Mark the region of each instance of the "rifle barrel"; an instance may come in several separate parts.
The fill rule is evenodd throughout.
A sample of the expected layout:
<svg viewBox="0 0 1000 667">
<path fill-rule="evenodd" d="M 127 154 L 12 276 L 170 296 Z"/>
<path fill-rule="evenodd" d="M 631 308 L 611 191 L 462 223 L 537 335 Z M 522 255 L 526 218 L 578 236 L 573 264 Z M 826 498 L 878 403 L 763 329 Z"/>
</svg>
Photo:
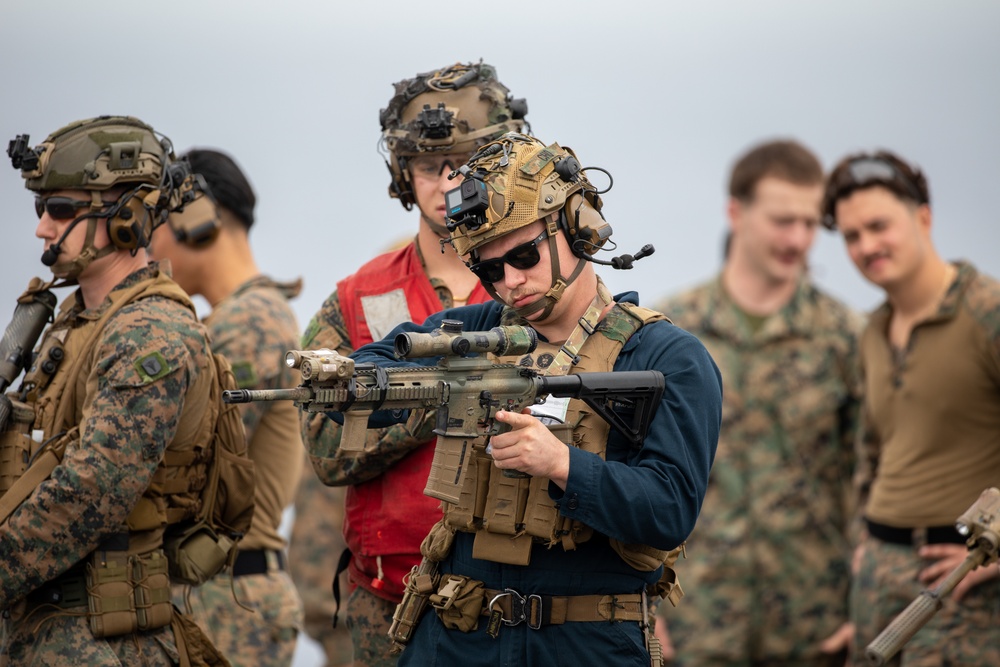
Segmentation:
<svg viewBox="0 0 1000 667">
<path fill-rule="evenodd" d="M 241 389 L 237 390 L 227 390 L 223 392 L 223 401 L 228 404 L 239 403 L 246 403 L 258 401 L 270 401 L 291 400 L 297 402 L 302 402 L 311 400 L 313 396 L 313 390 L 307 387 L 298 387 L 287 389 L 274 389 L 252 390 Z"/>
</svg>

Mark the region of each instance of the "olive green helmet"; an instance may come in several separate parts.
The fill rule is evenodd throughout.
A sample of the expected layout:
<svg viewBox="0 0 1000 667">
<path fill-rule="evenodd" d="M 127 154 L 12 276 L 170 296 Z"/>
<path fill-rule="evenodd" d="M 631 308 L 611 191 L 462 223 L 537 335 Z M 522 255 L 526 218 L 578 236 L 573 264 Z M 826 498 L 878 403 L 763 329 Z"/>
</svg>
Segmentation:
<svg viewBox="0 0 1000 667">
<path fill-rule="evenodd" d="M 164 170 L 172 157 L 169 140 L 159 140 L 150 126 L 135 118 L 124 116 L 101 116 L 96 118 L 71 123 L 49 135 L 41 144 L 33 149 L 26 148 L 28 138 L 25 134 L 12 141 L 8 151 L 16 167 L 20 168 L 27 188 L 36 192 L 66 189 L 105 190 L 117 185 L 147 183 L 158 187 L 163 179 Z M 14 145 L 23 137 L 23 147 Z"/>
<path fill-rule="evenodd" d="M 498 81 L 494 67 L 481 62 L 477 63 L 458 63 L 435 71 L 423 73 L 396 83 L 394 96 L 380 113 L 382 143 L 391 155 L 386 159 L 391 175 L 390 196 L 399 199 L 405 209 L 410 210 L 415 202 L 406 158 L 430 153 L 469 154 L 507 131 L 519 131 L 524 129 L 528 103 L 523 99 L 512 99 L 508 88 Z"/>
<path fill-rule="evenodd" d="M 38 146 L 29 148 L 29 135 L 19 135 L 10 142 L 7 152 L 15 168 L 20 169 L 27 188 L 37 193 L 65 190 L 91 191 L 91 207 L 71 224 L 87 221 L 87 235 L 83 249 L 77 257 L 57 264 L 61 241 L 52 245 L 42 258 L 57 276 L 74 279 L 93 261 L 118 249 L 134 252 L 148 244 L 154 227 L 163 222 L 168 211 L 181 207 L 190 199 L 182 186 L 189 181 L 189 171 L 183 163 L 175 162 L 170 141 L 136 118 L 125 116 L 102 116 L 71 123 L 52 133 Z M 100 249 L 93 246 L 98 219 L 105 219 L 111 244 Z M 116 189 L 116 201 L 104 200 L 101 193 L 110 189 Z"/>
</svg>

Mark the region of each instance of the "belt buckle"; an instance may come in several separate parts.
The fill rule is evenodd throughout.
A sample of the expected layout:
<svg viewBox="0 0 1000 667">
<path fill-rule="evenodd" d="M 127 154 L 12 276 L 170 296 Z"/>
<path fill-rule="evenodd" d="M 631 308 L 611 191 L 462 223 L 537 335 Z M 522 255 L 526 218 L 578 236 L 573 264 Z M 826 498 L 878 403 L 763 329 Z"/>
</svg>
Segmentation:
<svg viewBox="0 0 1000 667">
<path fill-rule="evenodd" d="M 513 589 L 507 588 L 503 593 L 499 593 L 490 600 L 489 607 L 493 608 L 496 602 L 503 597 L 510 597 L 511 619 L 502 618 L 503 623 L 511 628 L 525 622 L 531 629 L 537 630 L 541 628 L 542 610 L 542 597 L 536 594 L 524 595 Z M 535 621 L 533 623 L 530 611 L 531 603 L 537 604 L 539 612 Z"/>
</svg>

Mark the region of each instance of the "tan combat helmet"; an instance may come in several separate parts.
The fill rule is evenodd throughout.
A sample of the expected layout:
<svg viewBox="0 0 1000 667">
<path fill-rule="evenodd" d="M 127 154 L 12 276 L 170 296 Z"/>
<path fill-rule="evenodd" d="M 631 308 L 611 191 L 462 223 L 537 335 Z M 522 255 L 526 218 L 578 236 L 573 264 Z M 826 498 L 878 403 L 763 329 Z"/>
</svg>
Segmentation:
<svg viewBox="0 0 1000 667">
<path fill-rule="evenodd" d="M 148 244 L 153 228 L 164 221 L 167 211 L 181 207 L 190 196 L 191 189 L 186 164 L 174 162 L 171 142 L 166 137 L 158 138 L 153 128 L 136 118 L 125 116 L 102 116 L 71 123 L 51 134 L 38 146 L 29 149 L 29 135 L 19 135 L 8 144 L 8 154 L 14 167 L 20 169 L 27 188 L 37 193 L 36 206 L 40 217 L 45 206 L 44 193 L 61 190 L 82 190 L 91 192 L 90 208 L 72 221 L 71 226 L 86 219 L 88 227 L 83 250 L 75 259 L 56 264 L 61 243 L 54 243 L 41 259 L 59 276 L 73 280 L 93 261 L 118 249 L 134 252 Z M 98 221 L 105 218 L 112 245 L 97 250 L 93 243 Z M 101 193 L 110 189 L 122 190 L 113 202 L 104 201 Z"/>
<path fill-rule="evenodd" d="M 518 313 L 524 317 L 544 308 L 546 317 L 566 288 L 581 273 L 585 260 L 596 261 L 590 257 L 608 241 L 613 231 L 601 214 L 602 201 L 597 190 L 587 178 L 574 152 L 557 144 L 547 145 L 532 136 L 511 132 L 479 149 L 466 164 L 455 171 L 452 176 L 463 175 L 466 181 L 446 194 L 446 213 L 451 245 L 470 265 L 478 261 L 477 250 L 490 241 L 540 220 L 545 223 L 552 266 L 552 284 L 544 297 Z M 561 229 L 579 260 L 568 278 L 561 275 L 555 236 Z M 483 284 L 496 298 L 493 284 Z"/>
<path fill-rule="evenodd" d="M 415 202 L 407 162 L 408 157 L 429 154 L 468 154 L 508 131 L 521 131 L 526 125 L 527 102 L 523 99 L 512 99 L 508 88 L 498 81 L 494 67 L 481 62 L 477 63 L 459 63 L 397 82 L 394 95 L 386 108 L 380 111 L 383 144 L 390 154 L 386 161 L 392 178 L 389 188 L 390 197 L 399 199 L 404 208 L 410 211 Z"/>
</svg>

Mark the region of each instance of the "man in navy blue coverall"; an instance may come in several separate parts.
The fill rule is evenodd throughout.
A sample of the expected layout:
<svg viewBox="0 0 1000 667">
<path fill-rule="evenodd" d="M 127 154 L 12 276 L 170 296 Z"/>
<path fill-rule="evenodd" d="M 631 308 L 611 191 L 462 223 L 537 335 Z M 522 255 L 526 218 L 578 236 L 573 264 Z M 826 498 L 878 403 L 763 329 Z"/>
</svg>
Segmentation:
<svg viewBox="0 0 1000 667">
<path fill-rule="evenodd" d="M 400 659 L 400 665 L 618 665 L 650 665 L 651 630 L 647 633 L 644 592 L 661 578 L 663 553 L 680 545 L 693 529 L 706 489 L 721 423 L 721 377 L 701 342 L 652 311 L 638 307 L 638 294 L 630 291 L 612 298 L 594 271 L 591 257 L 611 232 L 600 213 L 601 201 L 570 150 L 513 132 L 482 148 L 459 173 L 489 192 L 489 204 L 456 221 L 450 240 L 495 299 L 492 303 L 451 309 L 431 316 L 423 325 L 403 324 L 382 340 L 360 348 L 352 358 L 384 366 L 427 365 L 428 359 L 400 361 L 394 357 L 393 338 L 400 332 L 430 332 L 445 319 L 459 320 L 467 333 L 515 323 L 532 327 L 539 334 L 539 349 L 514 363 L 534 366 L 540 373 L 659 370 L 666 385 L 643 443 L 635 447 L 613 428 L 596 443 L 589 441 L 599 429 L 575 428 L 573 445 L 567 445 L 533 414 L 502 411 L 495 417 L 512 429 L 490 439 L 494 469 L 514 469 L 546 481 L 543 498 L 529 497 L 529 502 L 549 503 L 584 530 L 574 543 L 530 538 L 524 564 L 494 561 L 487 550 L 472 554 L 485 522 L 449 529 L 454 540 L 438 571 L 484 584 L 481 621 L 463 629 L 449 629 L 429 607 Z M 543 607 L 579 609 L 559 619 L 545 608 L 541 628 L 511 623 L 495 595 L 508 596 L 538 596 Z M 643 600 L 639 616 L 623 613 L 612 621 L 594 599 Z M 571 424 L 581 423 L 575 399 L 551 407 Z M 587 354 L 595 349 L 612 350 L 601 369 Z M 504 616 L 495 637 L 488 630 L 491 611 Z M 633 555 L 655 553 L 653 564 Z"/>
</svg>

